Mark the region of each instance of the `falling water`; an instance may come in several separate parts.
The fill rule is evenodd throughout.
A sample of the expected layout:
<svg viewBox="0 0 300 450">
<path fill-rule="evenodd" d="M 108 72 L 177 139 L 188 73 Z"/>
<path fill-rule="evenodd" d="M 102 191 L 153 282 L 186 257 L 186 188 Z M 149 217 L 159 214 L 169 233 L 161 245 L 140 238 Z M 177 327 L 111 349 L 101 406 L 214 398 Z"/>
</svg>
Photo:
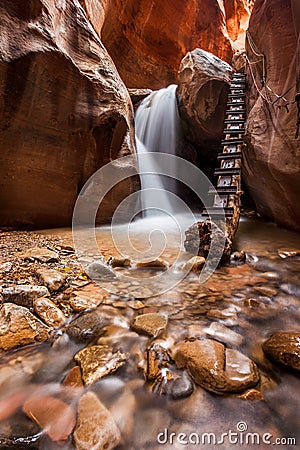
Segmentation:
<svg viewBox="0 0 300 450">
<path fill-rule="evenodd" d="M 137 149 L 138 156 L 147 153 L 149 157 L 142 162 L 140 157 L 138 158 L 141 177 L 142 197 L 142 208 L 146 216 L 157 214 L 162 210 L 170 214 L 174 213 L 171 198 L 167 191 L 176 193 L 176 167 L 175 162 L 172 162 L 172 167 L 169 168 L 173 178 L 165 177 L 158 175 L 160 169 L 156 166 L 155 157 L 150 156 L 148 152 L 158 152 L 176 155 L 179 136 L 179 117 L 176 96 L 176 85 L 171 85 L 168 87 L 154 92 L 144 99 L 138 109 L 135 116 Z"/>
</svg>

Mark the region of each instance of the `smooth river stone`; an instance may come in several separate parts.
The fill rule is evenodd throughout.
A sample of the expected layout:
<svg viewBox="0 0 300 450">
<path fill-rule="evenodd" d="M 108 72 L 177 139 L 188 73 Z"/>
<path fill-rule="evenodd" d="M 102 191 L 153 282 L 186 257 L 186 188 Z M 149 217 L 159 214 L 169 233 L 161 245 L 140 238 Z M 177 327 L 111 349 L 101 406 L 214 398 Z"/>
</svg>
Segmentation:
<svg viewBox="0 0 300 450">
<path fill-rule="evenodd" d="M 148 335 L 152 337 L 156 337 L 162 334 L 165 330 L 167 326 L 168 320 L 167 316 L 161 314 L 155 313 L 147 313 L 149 314 L 138 315 L 134 320 L 131 326 L 132 329 L 139 333 Z"/>
<path fill-rule="evenodd" d="M 74 434 L 74 439 L 77 450 L 111 450 L 115 448 L 119 445 L 121 438 L 120 432 L 111 414 L 94 393 L 90 391 L 84 394 L 79 401 L 78 408 L 78 416 L 76 428 Z"/>
<path fill-rule="evenodd" d="M 284 365 L 295 370 L 300 371 L 300 333 L 286 332 L 277 332 L 272 335 L 263 345 L 263 350 L 267 357 L 273 361 Z"/>
<path fill-rule="evenodd" d="M 79 363 L 82 371 L 82 379 L 88 387 L 105 376 L 115 372 L 116 371 L 125 364 L 128 356 L 120 351 L 113 352 L 111 347 L 104 345 L 96 345 L 94 346 L 86 347 L 77 353 L 74 357 L 75 361 Z"/>
<path fill-rule="evenodd" d="M 200 271 L 204 265 L 206 261 L 207 260 L 203 257 L 199 256 L 195 256 L 191 258 L 184 264 L 183 269 L 186 270 L 196 272 Z"/>
<path fill-rule="evenodd" d="M 50 328 L 45 325 L 30 312 L 27 308 L 10 303 L 4 303 L 0 309 L 0 350 L 6 351 L 25 345 L 37 342 L 41 342 L 47 340 L 49 337 Z"/>
<path fill-rule="evenodd" d="M 36 313 L 48 326 L 53 327 L 58 327 L 62 326 L 65 322 L 66 318 L 62 311 L 49 299 L 43 297 L 34 300 L 34 309 Z"/>
<path fill-rule="evenodd" d="M 180 344 L 175 356 L 175 362 L 179 368 L 187 368 L 194 379 L 196 383 L 208 390 L 215 392 L 241 392 L 256 385 L 259 380 L 259 374 L 256 365 L 247 357 L 236 350 L 228 349 L 222 344 L 211 339 L 203 339 L 184 342 Z"/>
<path fill-rule="evenodd" d="M 212 322 L 209 327 L 205 328 L 203 331 L 208 335 L 212 337 L 214 337 L 224 343 L 238 346 L 242 344 L 243 342 L 243 336 L 238 333 L 235 332 L 224 325 L 220 323 L 216 322 Z"/>
</svg>

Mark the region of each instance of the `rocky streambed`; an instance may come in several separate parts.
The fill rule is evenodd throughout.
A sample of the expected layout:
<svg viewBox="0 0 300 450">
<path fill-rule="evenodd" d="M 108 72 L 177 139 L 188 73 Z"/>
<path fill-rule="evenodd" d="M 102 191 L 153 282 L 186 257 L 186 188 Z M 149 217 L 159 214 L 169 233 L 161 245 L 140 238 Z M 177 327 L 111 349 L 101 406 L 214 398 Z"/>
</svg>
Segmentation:
<svg viewBox="0 0 300 450">
<path fill-rule="evenodd" d="M 235 445 L 228 439 L 228 432 L 238 433 L 238 448 L 248 447 L 245 440 L 247 433 L 255 433 L 255 448 L 265 448 L 276 441 L 279 448 L 296 448 L 290 438 L 299 439 L 300 420 L 295 412 L 299 410 L 300 328 L 299 298 L 300 236 L 256 220 L 242 220 L 236 241 L 237 250 L 245 250 L 246 258 L 234 258 L 230 265 L 217 269 L 207 282 L 200 284 L 198 278 L 201 262 L 197 259 L 195 268 L 176 288 L 155 297 L 150 290 L 141 293 L 139 281 L 118 284 L 118 274 L 129 272 L 138 279 L 167 269 L 171 263 L 175 246 L 164 253 L 160 259 L 145 267 L 120 256 L 117 252 L 106 228 L 100 229 L 97 236 L 102 256 L 92 269 L 113 277 L 104 286 L 115 285 L 113 294 L 90 279 L 77 260 L 69 230 L 54 230 L 37 233 L 33 232 L 1 231 L 0 238 L 1 263 L 0 350 L 0 449 L 109 449 L 136 450 L 166 448 L 214 448 L 214 439 L 219 443 L 223 432 L 227 434 L 222 449 Z"/>
</svg>

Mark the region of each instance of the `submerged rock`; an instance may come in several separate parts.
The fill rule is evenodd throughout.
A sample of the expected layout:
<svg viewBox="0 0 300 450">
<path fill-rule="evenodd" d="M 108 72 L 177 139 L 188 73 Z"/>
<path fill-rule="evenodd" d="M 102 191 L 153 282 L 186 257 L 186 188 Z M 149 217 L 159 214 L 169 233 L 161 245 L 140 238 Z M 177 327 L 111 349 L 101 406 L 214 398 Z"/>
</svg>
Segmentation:
<svg viewBox="0 0 300 450">
<path fill-rule="evenodd" d="M 131 266 L 131 262 L 129 258 L 114 257 L 113 256 L 109 262 L 109 263 L 113 268 L 120 267 L 129 267 Z"/>
<path fill-rule="evenodd" d="M 90 278 L 95 281 L 107 280 L 111 280 L 116 279 L 117 275 L 116 274 L 107 264 L 100 262 L 94 262 L 90 264 L 89 264 L 87 268 L 86 267 L 86 272 L 89 277 Z"/>
<path fill-rule="evenodd" d="M 269 358 L 273 361 L 288 367 L 295 370 L 300 371 L 300 333 L 286 332 L 277 332 L 272 335 L 268 340 L 264 342 L 263 347 L 264 352 L 268 358 Z"/>
<path fill-rule="evenodd" d="M 3 302 L 13 303 L 17 305 L 22 306 L 29 308 L 33 308 L 33 302 L 36 298 L 43 297 L 50 297 L 50 294 L 48 290 L 45 286 L 25 285 L 17 285 L 6 288 L 2 290 Z"/>
<path fill-rule="evenodd" d="M 80 367 L 78 366 L 74 366 L 68 373 L 64 379 L 62 383 L 63 386 L 75 388 L 82 388 L 83 386 L 82 380 Z"/>
<path fill-rule="evenodd" d="M 206 334 L 212 337 L 214 337 L 224 343 L 238 346 L 242 344 L 244 339 L 242 335 L 238 333 L 235 332 L 224 325 L 220 323 L 216 322 L 212 322 L 211 325 L 203 330 Z"/>
<path fill-rule="evenodd" d="M 149 261 L 144 262 L 140 262 L 136 263 L 136 267 L 139 268 L 144 268 L 159 269 L 166 270 L 169 268 L 170 264 L 166 261 L 160 258 L 156 258 L 156 259 Z"/>
<path fill-rule="evenodd" d="M 25 260 L 38 261 L 44 263 L 57 262 L 59 258 L 59 254 L 58 253 L 53 251 L 46 248 L 33 247 L 23 252 L 15 254 L 20 258 Z"/>
<path fill-rule="evenodd" d="M 203 257 L 199 256 L 194 256 L 196 257 L 193 257 L 186 262 L 183 268 L 185 270 L 196 272 L 200 271 L 204 265 L 206 261 L 207 260 Z"/>
<path fill-rule="evenodd" d="M 97 338 L 100 334 L 106 322 L 105 321 L 100 311 L 96 309 L 95 310 L 82 314 L 78 317 L 71 321 L 67 327 L 66 331 L 70 337 L 74 339 L 79 342 L 88 342 L 93 340 Z"/>
<path fill-rule="evenodd" d="M 25 345 L 37 342 L 46 341 L 49 337 L 50 329 L 38 319 L 26 308 L 10 303 L 4 303 L 0 309 L 0 350 L 6 351 Z"/>
<path fill-rule="evenodd" d="M 75 411 L 68 405 L 62 401 L 54 397 L 40 395 L 42 396 L 33 396 L 28 398 L 23 405 L 23 411 L 26 415 L 37 423 L 46 433 L 52 441 L 59 442 L 66 441 L 74 429 L 76 422 Z"/>
<path fill-rule="evenodd" d="M 186 341 L 180 345 L 175 356 L 175 362 L 179 368 L 187 368 L 193 377 L 196 383 L 208 390 L 216 392 L 240 392 L 255 386 L 259 380 L 259 374 L 256 365 L 247 357 L 236 350 L 226 349 L 224 345 L 216 341 L 209 339 Z"/>
<path fill-rule="evenodd" d="M 63 287 L 67 279 L 67 275 L 57 270 L 51 269 L 47 269 L 41 268 L 43 269 L 37 269 L 35 273 L 38 279 L 42 284 L 48 288 L 50 292 L 54 292 L 58 290 L 62 287 Z"/>
<path fill-rule="evenodd" d="M 53 327 L 58 327 L 62 326 L 65 322 L 66 318 L 62 311 L 49 299 L 41 297 L 42 298 L 35 299 L 33 305 L 36 313 L 48 326 Z"/>
<path fill-rule="evenodd" d="M 135 318 L 131 326 L 132 329 L 139 333 L 148 335 L 152 337 L 156 337 L 162 334 L 165 330 L 167 326 L 168 320 L 167 316 L 161 314 L 155 313 L 149 313 L 140 315 Z"/>
<path fill-rule="evenodd" d="M 148 381 L 154 380 L 161 374 L 161 370 L 169 365 L 172 361 L 168 351 L 159 344 L 153 344 L 150 348 L 146 349 L 146 362 L 145 375 Z"/>
<path fill-rule="evenodd" d="M 87 392 L 80 398 L 78 405 L 78 418 L 76 428 L 74 434 L 74 439 L 77 450 L 111 450 L 118 446 L 121 439 L 120 432 L 111 414 L 98 398 L 94 392 Z"/>
<path fill-rule="evenodd" d="M 173 381 L 170 386 L 169 393 L 174 399 L 180 399 L 185 398 L 189 396 L 193 393 L 194 389 L 194 384 L 187 372 L 183 372 L 181 377 L 180 375 L 175 379 Z"/>
<path fill-rule="evenodd" d="M 114 353 L 112 347 L 104 345 L 96 345 L 94 346 L 86 347 L 77 353 L 74 357 L 75 361 L 79 363 L 82 371 L 82 377 L 85 384 L 89 386 L 91 385 L 105 376 L 115 372 L 127 362 L 127 355 L 118 350 Z"/>
</svg>

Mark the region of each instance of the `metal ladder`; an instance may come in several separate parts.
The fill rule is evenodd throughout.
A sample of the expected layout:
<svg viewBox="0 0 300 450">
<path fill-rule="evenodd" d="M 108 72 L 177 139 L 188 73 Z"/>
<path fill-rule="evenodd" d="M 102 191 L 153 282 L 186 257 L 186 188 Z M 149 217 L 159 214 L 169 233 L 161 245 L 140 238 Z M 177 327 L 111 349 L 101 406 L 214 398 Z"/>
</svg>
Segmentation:
<svg viewBox="0 0 300 450">
<path fill-rule="evenodd" d="M 208 193 L 213 199 L 212 206 L 203 209 L 202 216 L 216 218 L 223 216 L 228 217 L 232 217 L 234 213 L 234 209 L 230 204 L 231 196 L 236 194 L 241 189 L 241 169 L 242 147 L 244 143 L 245 123 L 245 75 L 242 73 L 234 73 L 232 79 L 227 103 L 226 116 L 224 123 L 224 138 L 221 142 L 222 152 L 219 153 L 217 158 L 220 163 L 220 167 L 215 170 L 214 175 L 218 178 L 215 189 L 211 188 Z M 215 195 L 215 190 L 219 195 Z"/>
</svg>

